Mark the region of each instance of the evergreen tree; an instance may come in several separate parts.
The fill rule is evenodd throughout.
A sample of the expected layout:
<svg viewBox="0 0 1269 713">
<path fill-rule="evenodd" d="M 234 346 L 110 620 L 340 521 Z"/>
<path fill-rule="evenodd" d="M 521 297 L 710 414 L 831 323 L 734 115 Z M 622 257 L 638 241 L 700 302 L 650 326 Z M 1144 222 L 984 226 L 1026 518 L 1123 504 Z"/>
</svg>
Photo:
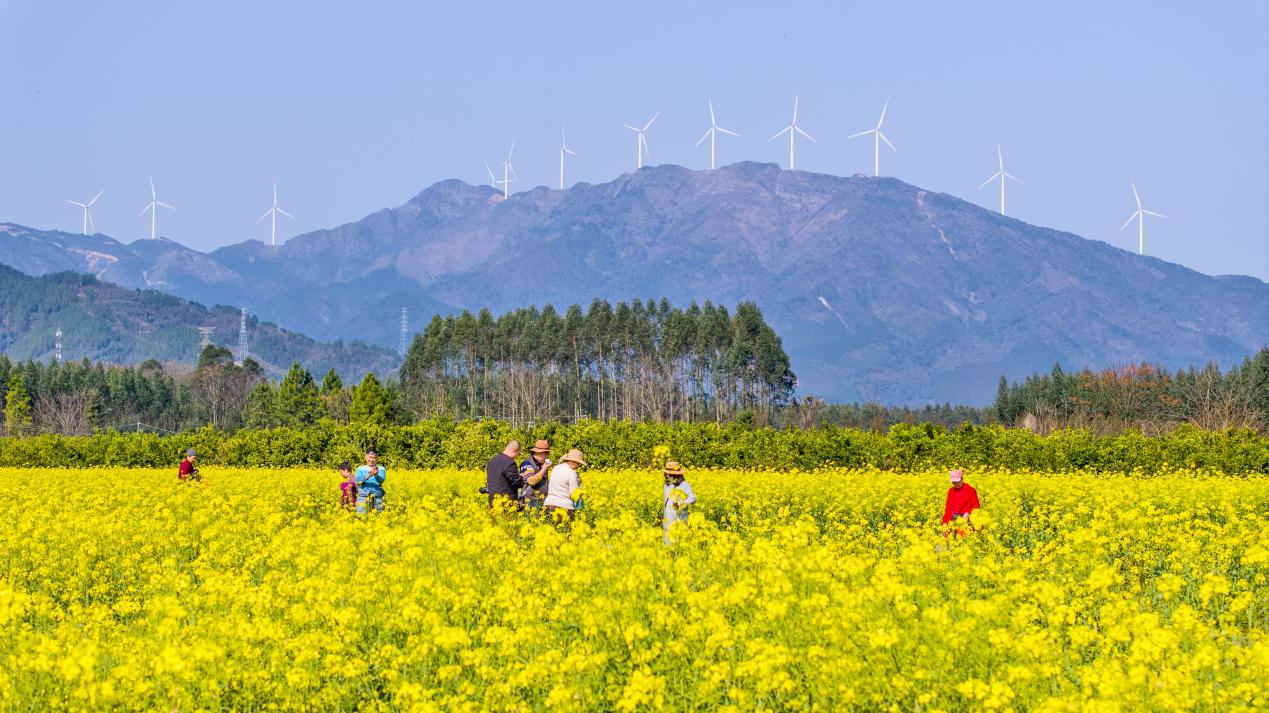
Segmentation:
<svg viewBox="0 0 1269 713">
<path fill-rule="evenodd" d="M 30 434 L 32 428 L 31 403 L 29 395 L 24 385 L 23 376 L 19 373 L 14 373 L 10 379 L 5 398 L 4 412 L 6 433 L 10 436 L 24 436 Z"/>
<path fill-rule="evenodd" d="M 353 423 L 371 423 L 381 425 L 389 425 L 392 408 L 392 402 L 389 392 L 381 384 L 372 372 L 368 372 L 362 381 L 353 391 L 351 403 L 349 409 L 349 420 Z"/>
<path fill-rule="evenodd" d="M 311 425 L 323 416 L 324 406 L 316 384 L 311 374 L 295 361 L 279 385 L 277 392 L 277 415 L 275 420 L 282 425 L 299 428 Z"/>
<path fill-rule="evenodd" d="M 327 416 L 339 422 L 347 422 L 350 403 L 350 396 L 337 373 L 332 367 L 323 379 L 321 390 L 321 399 Z"/>
<path fill-rule="evenodd" d="M 278 412 L 278 401 L 275 387 L 267 381 L 258 383 L 249 393 L 244 407 L 242 421 L 247 428 L 258 429 L 272 428 L 279 425 L 276 416 Z"/>
</svg>

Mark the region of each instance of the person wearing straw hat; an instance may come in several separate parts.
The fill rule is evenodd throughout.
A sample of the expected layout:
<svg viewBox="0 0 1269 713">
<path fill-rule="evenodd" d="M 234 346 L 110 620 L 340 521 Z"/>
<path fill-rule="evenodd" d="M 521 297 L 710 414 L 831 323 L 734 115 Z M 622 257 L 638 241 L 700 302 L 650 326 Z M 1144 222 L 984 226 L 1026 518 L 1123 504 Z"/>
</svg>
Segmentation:
<svg viewBox="0 0 1269 713">
<path fill-rule="evenodd" d="M 525 485 L 520 489 L 519 497 L 522 507 L 533 508 L 535 512 L 541 512 L 546 494 L 548 482 L 547 475 L 552 462 L 549 456 L 550 449 L 548 440 L 538 439 L 530 450 L 530 456 L 521 463 L 519 473 Z"/>
<path fill-rule="evenodd" d="M 963 471 L 959 469 L 949 471 L 949 479 L 950 485 L 947 495 L 942 522 L 946 525 L 955 521 L 958 526 L 957 530 L 958 534 L 964 534 L 963 526 L 969 522 L 970 514 L 981 507 L 976 490 L 964 481 Z"/>
<path fill-rule="evenodd" d="M 691 506 L 697 501 L 694 492 L 685 479 L 685 472 L 680 462 L 671 460 L 666 462 L 663 472 L 665 479 L 663 495 L 663 512 L 664 540 L 667 545 L 672 541 L 670 536 L 672 528 L 675 523 L 687 524 Z"/>
<path fill-rule="evenodd" d="M 578 469 L 586 465 L 582 452 L 575 448 L 568 451 L 559 464 L 555 465 L 550 471 L 546 497 L 544 501 L 545 511 L 548 517 L 562 517 L 554 514 L 558 511 L 566 512 L 569 522 L 574 519 L 581 487 Z"/>
</svg>

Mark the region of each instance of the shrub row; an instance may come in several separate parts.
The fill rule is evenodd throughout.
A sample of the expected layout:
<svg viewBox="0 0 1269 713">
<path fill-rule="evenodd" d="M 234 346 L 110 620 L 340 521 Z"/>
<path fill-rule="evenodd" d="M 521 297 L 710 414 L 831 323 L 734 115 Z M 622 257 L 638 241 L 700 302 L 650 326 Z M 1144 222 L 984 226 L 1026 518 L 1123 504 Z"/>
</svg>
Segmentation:
<svg viewBox="0 0 1269 713">
<path fill-rule="evenodd" d="M 201 464 L 249 467 L 331 466 L 343 460 L 358 462 L 366 447 L 376 447 L 387 465 L 400 468 L 458 467 L 479 468 L 512 437 L 530 443 L 537 438 L 550 438 L 556 455 L 573 446 L 583 449 L 591 468 L 651 466 L 657 446 L 667 446 L 671 456 L 694 468 L 772 469 L 846 467 L 904 471 L 957 466 L 1057 472 L 1086 471 L 1125 473 L 1187 468 L 1233 475 L 1269 473 L 1269 439 L 1247 430 L 1210 432 L 1184 427 L 1162 437 L 1146 437 L 1131 431 L 1109 438 L 1074 429 L 1042 437 L 1021 429 L 967 425 L 951 430 L 931 424 L 899 424 L 882 433 L 835 427 L 780 430 L 755 428 L 739 424 L 663 424 L 620 421 L 545 424 L 531 430 L 511 428 L 506 422 L 432 420 L 408 426 L 343 425 L 327 422 L 302 430 L 276 429 L 225 433 L 209 428 L 166 436 L 108 431 L 86 436 L 43 435 L 23 438 L 0 438 L 0 467 L 173 467 L 187 447 L 197 448 Z"/>
</svg>

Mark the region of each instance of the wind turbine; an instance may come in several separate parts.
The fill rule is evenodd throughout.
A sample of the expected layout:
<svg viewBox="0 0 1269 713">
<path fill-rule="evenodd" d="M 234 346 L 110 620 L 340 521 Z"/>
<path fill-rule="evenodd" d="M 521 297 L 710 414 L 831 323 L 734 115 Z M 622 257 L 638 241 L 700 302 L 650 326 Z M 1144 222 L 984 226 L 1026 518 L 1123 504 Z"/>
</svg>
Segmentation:
<svg viewBox="0 0 1269 713">
<path fill-rule="evenodd" d="M 166 203 L 157 200 L 157 196 L 152 177 L 150 179 L 152 199 L 148 205 L 140 211 L 137 217 L 138 219 L 147 211 L 151 211 L 151 240 L 157 239 L 156 223 L 157 217 L 157 211 L 159 207 L 162 207 L 176 210 L 176 207 Z"/>
<path fill-rule="evenodd" d="M 642 168 L 644 155 L 646 152 L 650 159 L 650 152 L 648 149 L 645 134 L 648 129 L 655 121 L 659 117 L 660 111 L 658 111 L 641 129 L 627 124 L 624 127 L 637 133 L 637 168 Z"/>
<path fill-rule="evenodd" d="M 1147 215 L 1168 219 L 1168 217 L 1159 213 L 1144 209 L 1135 185 L 1135 181 L 1130 181 L 1137 209 L 1121 227 L 1119 231 L 1122 232 L 1136 218 L 1139 223 L 1139 255 L 1144 254 L 1144 217 Z"/>
<path fill-rule="evenodd" d="M 792 121 L 789 125 L 769 139 L 774 140 L 787 132 L 789 134 L 790 152 L 789 170 L 794 170 L 795 166 L 795 160 L 794 147 L 796 134 L 800 134 L 814 143 L 818 143 L 813 138 L 799 127 L 796 124 L 798 109 L 799 95 L 795 92 L 795 98 Z"/>
<path fill-rule="evenodd" d="M 256 221 L 257 223 L 268 217 L 272 216 L 271 227 L 271 246 L 276 246 L 276 219 L 278 214 L 293 218 L 294 216 L 279 208 L 277 204 L 277 192 L 276 181 L 273 182 L 273 206 L 267 211 Z"/>
<path fill-rule="evenodd" d="M 874 176 L 879 176 L 879 164 L 880 144 L 883 140 L 895 153 L 898 153 L 897 149 L 882 132 L 882 126 L 888 106 L 889 98 L 887 98 L 884 105 L 878 122 L 875 128 L 856 133 L 846 138 L 851 139 L 874 133 L 874 141 L 875 145 L 874 156 Z"/>
<path fill-rule="evenodd" d="M 503 186 L 504 194 L 504 200 L 509 197 L 509 183 L 518 179 L 515 174 L 514 169 L 511 163 L 511 158 L 513 154 L 515 145 L 514 138 L 507 157 L 502 163 L 503 169 L 503 178 L 501 182 Z"/>
<path fill-rule="evenodd" d="M 1017 182 L 1021 185 L 1025 185 L 1022 181 L 1005 170 L 1003 162 L 1003 155 L 1001 146 L 998 142 L 998 148 L 999 170 L 980 185 L 976 190 L 980 190 L 999 177 L 1000 181 L 1000 214 L 1005 216 L 1005 189 L 1006 179 L 1010 179 Z"/>
<path fill-rule="evenodd" d="M 104 192 L 104 188 L 92 199 L 86 203 L 77 202 L 67 199 L 66 202 L 79 207 L 83 209 L 83 235 L 88 235 L 90 225 L 95 233 L 95 226 L 92 221 L 89 209 Z"/>
<path fill-rule="evenodd" d="M 483 161 L 484 165 L 487 171 L 491 181 L 491 186 L 497 188 L 498 182 L 490 166 L 487 161 Z"/>
<path fill-rule="evenodd" d="M 565 159 L 565 155 L 572 155 L 576 156 L 576 153 L 567 147 L 564 131 L 563 126 L 561 131 L 562 140 L 560 154 L 560 180 L 559 185 L 561 190 L 563 190 L 565 186 L 564 177 Z"/>
<path fill-rule="evenodd" d="M 741 138 L 740 134 L 734 132 L 718 126 L 716 121 L 714 109 L 712 105 L 712 99 L 707 97 L 707 101 L 709 106 L 711 125 L 710 129 L 705 133 L 693 148 L 698 147 L 706 138 L 710 138 L 711 152 L 711 170 L 715 169 L 715 151 L 716 137 L 719 132 Z"/>
</svg>

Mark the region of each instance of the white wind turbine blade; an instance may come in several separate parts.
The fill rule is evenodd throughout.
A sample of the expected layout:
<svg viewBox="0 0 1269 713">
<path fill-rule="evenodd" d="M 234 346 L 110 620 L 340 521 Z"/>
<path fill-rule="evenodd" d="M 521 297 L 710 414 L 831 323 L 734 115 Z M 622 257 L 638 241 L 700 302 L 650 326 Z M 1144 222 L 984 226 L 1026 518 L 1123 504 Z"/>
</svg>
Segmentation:
<svg viewBox="0 0 1269 713">
<path fill-rule="evenodd" d="M 1001 172 L 997 172 L 990 177 L 978 186 L 976 190 L 980 190 L 985 187 L 991 183 L 997 178 L 1001 176 Z"/>
<path fill-rule="evenodd" d="M 877 134 L 883 142 L 884 142 L 896 153 L 898 153 L 898 150 L 880 130 L 878 130 Z"/>
<path fill-rule="evenodd" d="M 562 147 L 564 152 L 567 154 L 572 155 L 577 155 L 574 151 L 570 149 L 565 146 L 566 147 Z"/>
<path fill-rule="evenodd" d="M 1000 171 L 1004 172 L 1003 158 L 1003 154 L 1001 144 L 998 143 L 998 160 Z"/>
<path fill-rule="evenodd" d="M 85 204 L 67 199 L 65 199 L 66 202 L 73 205 L 83 208 L 84 208 L 88 207 Z"/>
<path fill-rule="evenodd" d="M 152 196 L 152 201 L 157 198 L 156 192 L 154 184 L 152 177 L 150 177 L 149 180 Z"/>
<path fill-rule="evenodd" d="M 1121 232 L 1130 225 L 1133 220 L 1138 218 L 1141 213 L 1142 212 L 1138 211 L 1132 214 L 1121 227 L 1118 232 Z"/>
<path fill-rule="evenodd" d="M 646 141 L 645 133 L 641 132 L 639 134 L 639 140 L 645 155 L 645 159 L 650 159 L 650 150 Z"/>
<path fill-rule="evenodd" d="M 1013 180 L 1021 185 L 1026 185 L 1022 180 L 1011 174 L 1007 172 L 1002 171 L 1003 175 L 1009 179 Z"/>
<path fill-rule="evenodd" d="M 159 206 L 175 210 L 178 210 L 175 206 L 162 202 L 156 201 L 154 202 Z"/>
<path fill-rule="evenodd" d="M 285 216 L 290 218 L 294 218 L 295 217 L 284 210 L 279 208 L 277 208 L 278 213 Z"/>
<path fill-rule="evenodd" d="M 1135 186 L 1135 182 L 1130 182 L 1138 210 L 1140 211 L 1142 207 L 1138 192 Z"/>
<path fill-rule="evenodd" d="M 848 140 L 851 139 L 868 135 L 873 133 L 877 130 L 871 129 L 856 133 L 846 137 Z"/>
<path fill-rule="evenodd" d="M 103 193 L 104 195 L 104 188 L 91 200 L 87 204 L 87 206 L 91 206 L 100 198 Z"/>
<path fill-rule="evenodd" d="M 819 143 L 815 139 L 799 127 L 793 127 L 795 131 L 814 143 Z"/>
<path fill-rule="evenodd" d="M 779 132 L 775 135 L 768 140 L 773 140 L 780 137 L 794 128 L 791 124 L 790 126 L 786 127 Z"/>
<path fill-rule="evenodd" d="M 647 131 L 649 127 L 653 124 L 660 115 L 661 111 L 658 111 L 644 126 L 640 131 L 643 132 Z"/>
<path fill-rule="evenodd" d="M 718 132 L 740 138 L 744 137 L 738 133 L 732 131 L 721 127 L 714 127 Z"/>
<path fill-rule="evenodd" d="M 883 123 L 888 107 L 889 99 L 888 97 L 885 101 L 877 126 L 877 128 L 879 131 Z"/>
<path fill-rule="evenodd" d="M 87 218 L 89 227 L 92 232 L 95 233 L 95 224 L 91 216 L 91 212 L 86 210 Z"/>
<path fill-rule="evenodd" d="M 712 98 L 707 98 L 707 100 L 709 107 L 711 126 L 712 127 L 716 125 L 716 121 L 714 109 L 712 105 Z"/>
<path fill-rule="evenodd" d="M 150 210 L 155 206 L 153 201 L 145 207 L 140 211 L 136 217 L 138 219 L 144 215 L 144 213 Z"/>
<path fill-rule="evenodd" d="M 1148 210 L 1143 209 L 1141 212 L 1147 215 L 1168 219 L 1168 216 L 1155 212 Z"/>
<path fill-rule="evenodd" d="M 693 150 L 698 147 L 705 140 L 710 137 L 716 128 L 712 127 L 704 133 L 704 134 L 693 147 Z"/>
<path fill-rule="evenodd" d="M 490 166 L 487 161 L 483 162 L 487 170 L 487 171 L 492 183 L 496 184 L 497 180 Z"/>
<path fill-rule="evenodd" d="M 791 125 L 796 125 L 797 113 L 798 115 L 799 95 L 795 91 L 795 100 L 792 119 Z"/>
<path fill-rule="evenodd" d="M 270 209 L 265 211 L 265 213 L 259 218 L 255 222 L 259 223 L 266 218 L 268 218 L 274 211 L 273 207 Z"/>
<path fill-rule="evenodd" d="M 514 152 L 516 141 L 514 138 L 508 154 L 507 160 L 508 164 L 511 160 L 512 156 Z"/>
</svg>

